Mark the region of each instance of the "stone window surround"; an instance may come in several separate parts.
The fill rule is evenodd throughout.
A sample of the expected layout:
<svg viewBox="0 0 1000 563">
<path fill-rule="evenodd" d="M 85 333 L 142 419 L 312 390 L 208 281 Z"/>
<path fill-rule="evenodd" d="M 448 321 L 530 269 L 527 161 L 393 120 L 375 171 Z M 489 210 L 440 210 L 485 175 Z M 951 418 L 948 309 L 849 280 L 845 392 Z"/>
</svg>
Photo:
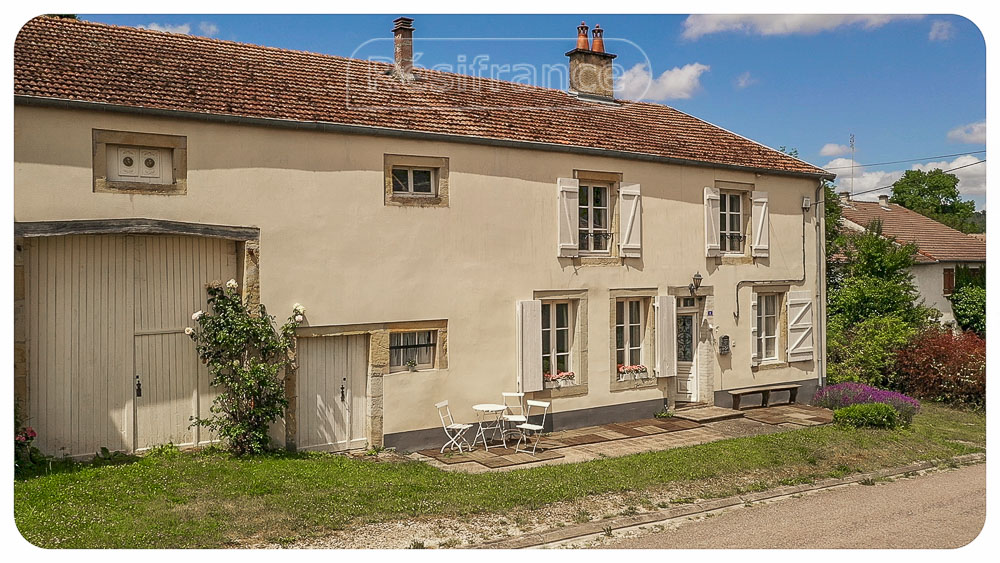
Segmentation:
<svg viewBox="0 0 1000 563">
<path fill-rule="evenodd" d="M 610 231 L 613 235 L 608 255 L 593 254 L 577 256 L 572 259 L 574 266 L 623 266 L 626 260 L 619 255 L 620 218 L 619 214 L 618 193 L 623 177 L 622 172 L 610 172 L 574 169 L 572 177 L 583 182 L 602 182 L 610 184 L 608 196 L 610 227 Z"/>
<path fill-rule="evenodd" d="M 187 191 L 187 140 L 185 136 L 96 129 L 92 129 L 93 141 L 93 192 L 100 193 L 138 194 L 153 195 L 185 195 Z M 108 180 L 107 161 L 107 148 L 109 144 L 159 148 L 171 150 L 173 184 L 159 184 L 140 182 L 114 181 Z"/>
<path fill-rule="evenodd" d="M 536 399 L 545 399 L 585 395 L 589 392 L 588 381 L 588 297 L 586 288 L 577 290 L 545 290 L 533 292 L 533 300 L 573 300 L 577 302 L 574 314 L 575 324 L 572 340 L 571 355 L 571 364 L 578 384 L 567 387 L 546 389 L 532 393 L 532 397 Z"/>
<path fill-rule="evenodd" d="M 644 288 L 640 289 L 609 289 L 610 310 L 609 308 L 610 386 L 611 392 L 653 388 L 657 387 L 657 379 L 654 375 L 652 364 L 655 360 L 655 315 L 653 311 L 653 304 L 658 293 L 656 288 Z M 647 380 L 635 379 L 622 381 L 618 381 L 617 374 L 617 364 L 615 335 L 616 317 L 616 304 L 618 300 L 625 298 L 640 298 L 644 300 L 643 306 L 645 315 L 643 335 L 644 341 L 642 355 L 650 374 Z"/>
<path fill-rule="evenodd" d="M 384 154 L 384 206 L 436 207 L 449 208 L 449 158 L 425 156 L 388 154 Z M 430 168 L 435 170 L 434 178 L 437 182 L 435 193 L 430 195 L 424 195 L 409 193 L 398 193 L 393 191 L 392 176 L 392 170 L 393 166 L 398 167 L 423 168 Z"/>
<path fill-rule="evenodd" d="M 742 192 L 741 205 L 741 217 L 743 233 L 746 238 L 744 242 L 742 253 L 726 252 L 720 252 L 715 264 L 726 265 L 752 264 L 754 260 L 750 252 L 751 246 L 750 242 L 752 237 L 752 224 L 751 220 L 752 210 L 751 194 L 755 189 L 755 184 L 743 182 L 716 180 L 714 185 L 722 192 Z"/>
</svg>

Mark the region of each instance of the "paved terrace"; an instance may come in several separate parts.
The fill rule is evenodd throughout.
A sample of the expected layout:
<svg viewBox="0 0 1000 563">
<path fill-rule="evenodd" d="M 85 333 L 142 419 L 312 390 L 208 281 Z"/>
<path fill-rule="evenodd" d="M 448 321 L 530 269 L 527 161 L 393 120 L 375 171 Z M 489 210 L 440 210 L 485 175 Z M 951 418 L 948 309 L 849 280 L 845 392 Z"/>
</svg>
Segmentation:
<svg viewBox="0 0 1000 563">
<path fill-rule="evenodd" d="M 441 455 L 437 449 L 414 452 L 408 457 L 428 463 L 443 470 L 473 473 L 499 471 L 544 465 L 581 462 L 606 457 L 614 457 L 700 444 L 724 439 L 785 431 L 832 422 L 832 410 L 807 405 L 793 404 L 761 408 L 750 408 L 739 411 L 710 406 L 678 410 L 673 417 L 644 419 L 623 423 L 601 425 L 543 434 L 536 454 L 515 453 L 512 442 L 508 439 L 508 448 L 491 443 L 488 452 L 479 444 L 472 452 L 446 452 Z M 446 441 L 442 430 L 442 444 Z"/>
</svg>

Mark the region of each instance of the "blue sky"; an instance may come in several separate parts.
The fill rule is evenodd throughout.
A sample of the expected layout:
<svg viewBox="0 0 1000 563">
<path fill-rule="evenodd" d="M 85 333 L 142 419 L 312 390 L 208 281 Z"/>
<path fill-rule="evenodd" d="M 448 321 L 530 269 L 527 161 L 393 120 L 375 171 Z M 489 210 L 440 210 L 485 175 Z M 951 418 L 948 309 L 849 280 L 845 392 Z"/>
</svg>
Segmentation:
<svg viewBox="0 0 1000 563">
<path fill-rule="evenodd" d="M 911 167 L 955 167 L 985 158 L 985 152 L 964 156 L 930 157 L 985 150 L 986 77 L 985 42 L 975 23 L 952 15 L 896 16 L 552 15 L 412 15 L 416 29 L 414 47 L 422 66 L 446 65 L 457 70 L 481 54 L 489 65 L 526 64 L 534 68 L 565 63 L 564 53 L 575 45 L 576 26 L 582 21 L 604 28 L 608 50 L 619 55 L 615 61 L 623 96 L 664 103 L 772 147 L 797 147 L 801 158 L 819 166 L 834 167 L 843 188 L 850 186 L 850 152 L 845 149 L 853 132 L 856 140 L 855 163 L 860 165 L 920 158 L 924 160 L 854 168 L 854 189 L 858 192 L 890 184 Z M 81 19 L 124 25 L 145 26 L 250 43 L 361 58 L 391 56 L 391 15 L 80 15 Z M 953 172 L 961 178 L 960 190 L 981 208 L 985 205 L 986 165 L 979 164 Z"/>
</svg>

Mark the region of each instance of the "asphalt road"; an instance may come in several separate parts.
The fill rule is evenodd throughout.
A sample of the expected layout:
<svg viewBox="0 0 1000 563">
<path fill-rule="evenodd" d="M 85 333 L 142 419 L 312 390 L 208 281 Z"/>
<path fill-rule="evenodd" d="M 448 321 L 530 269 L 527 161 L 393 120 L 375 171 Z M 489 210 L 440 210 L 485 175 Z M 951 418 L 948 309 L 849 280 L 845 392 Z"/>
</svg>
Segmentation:
<svg viewBox="0 0 1000 563">
<path fill-rule="evenodd" d="M 959 548 L 976 538 L 985 523 L 986 501 L 986 467 L 985 463 L 867 486 L 853 485 L 759 505 L 729 510 L 708 518 L 685 522 L 676 527 L 632 538 L 608 539 L 600 547 L 620 549 L 739 548 Z"/>
</svg>

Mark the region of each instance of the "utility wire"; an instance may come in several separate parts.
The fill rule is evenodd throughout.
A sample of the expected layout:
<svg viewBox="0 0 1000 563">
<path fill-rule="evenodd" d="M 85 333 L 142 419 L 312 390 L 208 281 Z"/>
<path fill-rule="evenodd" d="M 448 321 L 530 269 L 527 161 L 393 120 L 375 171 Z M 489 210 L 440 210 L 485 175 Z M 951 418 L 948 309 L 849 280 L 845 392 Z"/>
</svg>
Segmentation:
<svg viewBox="0 0 1000 563">
<path fill-rule="evenodd" d="M 893 183 L 889 185 L 883 186 L 859 192 L 852 194 L 852 197 L 858 195 L 862 195 L 874 192 L 893 187 Z M 982 160 L 942 171 L 944 173 L 950 172 L 986 162 L 986 158 Z M 814 205 L 820 205 L 825 203 L 825 200 L 814 203 Z"/>
<path fill-rule="evenodd" d="M 981 150 L 979 151 L 975 151 L 963 153 L 958 153 L 920 158 L 884 162 L 865 164 L 858 164 L 824 168 L 824 170 L 831 170 L 846 169 L 854 167 L 874 166 L 922 161 L 940 158 L 944 158 L 977 154 L 986 152 L 986 150 Z"/>
</svg>

